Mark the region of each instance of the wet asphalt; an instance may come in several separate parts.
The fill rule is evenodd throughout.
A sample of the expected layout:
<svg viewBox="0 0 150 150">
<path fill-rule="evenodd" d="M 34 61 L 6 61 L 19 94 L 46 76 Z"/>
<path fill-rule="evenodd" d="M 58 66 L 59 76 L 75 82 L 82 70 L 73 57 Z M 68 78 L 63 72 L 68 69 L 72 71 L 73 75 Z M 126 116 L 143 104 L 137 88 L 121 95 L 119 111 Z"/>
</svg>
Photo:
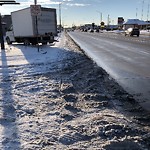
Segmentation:
<svg viewBox="0 0 150 150">
<path fill-rule="evenodd" d="M 74 31 L 76 32 L 69 32 L 69 34 L 74 40 L 88 56 L 92 59 L 101 67 L 113 78 L 130 94 L 138 101 L 143 108 L 149 111 L 150 111 L 150 36 L 130 37 L 129 36 L 125 37 L 124 34 L 106 33 L 107 32 L 99 33 L 93 33 Z"/>
</svg>

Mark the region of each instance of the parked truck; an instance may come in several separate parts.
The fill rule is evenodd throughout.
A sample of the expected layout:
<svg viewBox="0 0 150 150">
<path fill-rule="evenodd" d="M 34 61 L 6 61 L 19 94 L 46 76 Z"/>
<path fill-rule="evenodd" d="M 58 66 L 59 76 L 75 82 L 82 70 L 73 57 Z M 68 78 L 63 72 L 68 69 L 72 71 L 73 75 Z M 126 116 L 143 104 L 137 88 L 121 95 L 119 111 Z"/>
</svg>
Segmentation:
<svg viewBox="0 0 150 150">
<path fill-rule="evenodd" d="M 56 9 L 52 8 L 45 8 L 41 7 L 40 15 L 36 16 L 32 14 L 31 9 L 31 5 L 30 7 L 16 11 L 12 12 L 11 15 L 12 21 L 12 25 L 8 30 L 6 33 L 6 40 L 8 44 L 12 44 L 12 42 L 25 43 L 23 44 L 28 45 L 30 44 L 35 45 L 38 43 L 47 44 L 48 42 L 50 43 L 54 42 L 54 35 L 57 35 L 57 24 L 56 13 Z"/>
</svg>

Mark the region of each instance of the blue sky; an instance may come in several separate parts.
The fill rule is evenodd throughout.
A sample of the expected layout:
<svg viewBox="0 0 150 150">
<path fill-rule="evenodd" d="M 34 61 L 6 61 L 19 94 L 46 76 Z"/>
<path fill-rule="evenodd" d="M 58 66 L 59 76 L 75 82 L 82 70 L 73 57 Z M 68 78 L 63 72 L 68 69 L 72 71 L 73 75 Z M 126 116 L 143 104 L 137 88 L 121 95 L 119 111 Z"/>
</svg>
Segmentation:
<svg viewBox="0 0 150 150">
<path fill-rule="evenodd" d="M 144 0 L 144 4 L 143 5 L 143 0 L 37 0 L 37 4 L 39 4 L 44 7 L 48 7 L 55 8 L 57 9 L 58 25 L 59 23 L 59 3 L 63 3 L 61 5 L 61 10 L 62 24 L 66 25 L 67 26 L 71 26 L 72 24 L 76 25 L 80 25 L 94 22 L 96 24 L 100 24 L 101 12 L 103 21 L 107 24 L 108 16 L 109 14 L 111 24 L 116 24 L 117 22 L 117 18 L 120 17 L 124 17 L 125 20 L 130 19 L 135 19 L 137 13 L 137 18 L 140 19 L 147 20 L 147 17 L 150 21 L 150 10 L 148 8 L 149 4 L 150 4 L 150 0 Z M 6 14 L 10 14 L 10 12 L 24 8 L 28 7 L 32 4 L 34 4 L 34 0 L 16 0 L 16 2 L 20 2 L 20 5 L 6 5 L 0 6 L 0 11 L 2 15 Z M 143 9 L 143 13 L 142 12 L 142 7 Z M 148 14 L 148 9 L 149 11 L 149 13 Z M 143 15 L 143 17 L 142 18 L 142 13 Z"/>
</svg>

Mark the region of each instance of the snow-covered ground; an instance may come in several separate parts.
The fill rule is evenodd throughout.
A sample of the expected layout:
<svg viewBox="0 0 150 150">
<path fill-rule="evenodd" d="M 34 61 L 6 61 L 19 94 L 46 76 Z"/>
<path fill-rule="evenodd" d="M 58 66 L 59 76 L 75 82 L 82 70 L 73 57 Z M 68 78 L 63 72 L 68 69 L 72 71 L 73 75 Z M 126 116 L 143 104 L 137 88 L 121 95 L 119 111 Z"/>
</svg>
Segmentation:
<svg viewBox="0 0 150 150">
<path fill-rule="evenodd" d="M 80 49 L 66 34 L 62 33 L 58 40 L 54 45 L 40 46 L 39 53 L 36 47 L 30 46 L 24 46 L 20 44 L 14 44 L 10 46 L 6 45 L 6 51 L 0 51 L 0 150 L 70 150 L 74 149 L 103 150 L 150 150 L 150 117 L 148 113 L 141 109 L 141 107 L 136 103 L 132 97 L 125 92 L 109 77 L 105 71 L 100 68 L 89 59 L 84 54 Z"/>
</svg>

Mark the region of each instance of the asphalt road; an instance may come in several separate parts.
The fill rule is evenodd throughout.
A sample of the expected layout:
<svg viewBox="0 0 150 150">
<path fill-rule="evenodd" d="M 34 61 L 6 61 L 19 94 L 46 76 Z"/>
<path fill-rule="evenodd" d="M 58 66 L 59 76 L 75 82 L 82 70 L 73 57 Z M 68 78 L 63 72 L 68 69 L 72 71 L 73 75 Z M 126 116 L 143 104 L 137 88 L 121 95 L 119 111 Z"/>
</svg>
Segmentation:
<svg viewBox="0 0 150 150">
<path fill-rule="evenodd" d="M 76 31 L 74 32 L 70 32 L 69 34 L 80 47 L 84 50 L 86 54 L 90 57 L 101 67 L 124 88 L 128 93 L 132 94 L 137 101 L 147 110 L 150 111 L 150 38 L 149 36 L 145 37 L 144 36 L 136 37 L 125 37 L 125 36 L 121 34 L 109 33 L 92 33 L 80 32 Z"/>
</svg>

